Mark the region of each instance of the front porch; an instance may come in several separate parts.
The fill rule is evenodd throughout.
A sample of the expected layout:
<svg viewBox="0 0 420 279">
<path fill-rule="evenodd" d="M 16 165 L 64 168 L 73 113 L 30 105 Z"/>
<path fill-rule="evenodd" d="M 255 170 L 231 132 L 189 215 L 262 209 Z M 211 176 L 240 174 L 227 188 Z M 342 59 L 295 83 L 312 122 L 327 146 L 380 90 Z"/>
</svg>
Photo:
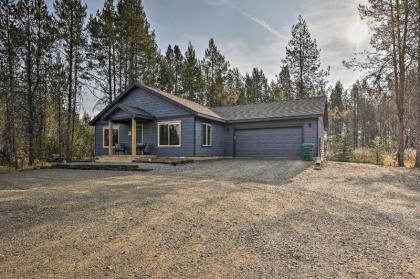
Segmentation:
<svg viewBox="0 0 420 279">
<path fill-rule="evenodd" d="M 190 163 L 194 161 L 192 158 L 174 157 L 159 157 L 155 155 L 134 155 L 136 156 L 130 155 L 107 155 L 101 156 L 95 158 L 95 163 L 113 163 L 117 164 L 122 163 L 122 164 L 127 163 L 142 163 L 161 164 L 165 164 L 176 165 Z"/>
<path fill-rule="evenodd" d="M 150 159 L 158 157 L 155 155 L 105 155 L 103 156 L 98 156 L 95 158 L 95 162 L 102 163 L 128 163 L 146 161 Z"/>
<path fill-rule="evenodd" d="M 154 116 L 139 108 L 129 106 L 121 104 L 117 104 L 114 108 L 104 115 L 103 120 L 107 122 L 104 126 L 102 135 L 103 147 L 107 150 L 106 154 L 96 154 L 99 155 L 107 155 L 110 157 L 102 160 L 113 161 L 132 161 L 138 159 L 136 156 L 140 155 L 151 154 L 152 143 L 145 141 L 145 127 L 151 124 L 155 119 Z"/>
</svg>

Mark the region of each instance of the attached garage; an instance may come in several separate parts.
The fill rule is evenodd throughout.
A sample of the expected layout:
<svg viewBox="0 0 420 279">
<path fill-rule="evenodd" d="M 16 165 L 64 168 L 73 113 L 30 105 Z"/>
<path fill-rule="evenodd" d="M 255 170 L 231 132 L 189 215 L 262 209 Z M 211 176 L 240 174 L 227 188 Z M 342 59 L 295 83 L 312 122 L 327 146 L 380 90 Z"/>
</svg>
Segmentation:
<svg viewBox="0 0 420 279">
<path fill-rule="evenodd" d="M 303 142 L 303 127 L 283 127 L 281 128 L 270 128 L 248 129 L 236 130 L 234 138 L 234 156 L 239 157 L 279 157 L 298 158 L 300 154 L 300 147 Z"/>
</svg>

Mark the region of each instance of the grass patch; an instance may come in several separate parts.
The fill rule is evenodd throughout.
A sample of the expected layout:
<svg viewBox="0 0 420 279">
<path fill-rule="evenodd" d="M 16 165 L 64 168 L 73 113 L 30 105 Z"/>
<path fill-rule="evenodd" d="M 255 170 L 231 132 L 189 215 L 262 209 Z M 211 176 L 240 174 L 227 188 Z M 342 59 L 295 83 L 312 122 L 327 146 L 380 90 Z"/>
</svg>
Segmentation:
<svg viewBox="0 0 420 279">
<path fill-rule="evenodd" d="M 15 171 L 15 168 L 11 166 L 7 165 L 0 165 L 0 174 L 5 173 L 7 173 Z"/>
</svg>

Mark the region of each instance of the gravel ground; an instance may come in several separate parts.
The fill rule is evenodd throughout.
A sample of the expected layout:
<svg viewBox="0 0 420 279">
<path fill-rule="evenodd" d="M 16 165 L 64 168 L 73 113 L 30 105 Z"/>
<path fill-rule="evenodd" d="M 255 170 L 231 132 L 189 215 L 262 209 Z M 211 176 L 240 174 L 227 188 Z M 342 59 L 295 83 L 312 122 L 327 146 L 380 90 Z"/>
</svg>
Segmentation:
<svg viewBox="0 0 420 279">
<path fill-rule="evenodd" d="M 175 174 L 185 176 L 199 178 L 212 178 L 218 180 L 226 180 L 248 182 L 254 182 L 272 184 L 283 184 L 289 182 L 294 176 L 310 166 L 311 163 L 298 160 L 261 159 L 253 159 L 213 159 L 193 162 L 195 163 L 182 164 L 174 166 L 166 164 L 160 164 L 140 163 L 139 168 L 152 169 L 156 173 L 164 175 L 167 174 L 171 175 Z"/>
<path fill-rule="evenodd" d="M 102 171 L 42 170 L 0 175 L 0 278 L 44 278 L 49 277 L 84 278 L 170 278 L 174 277 L 274 278 L 420 278 L 420 171 L 353 164 L 329 163 L 325 169 L 318 171 L 308 168 L 298 174 L 287 183 L 267 183 L 245 182 L 250 170 L 244 171 L 245 178 L 228 177 L 232 169 L 225 169 L 223 161 L 222 166 L 208 165 L 208 169 L 220 167 L 223 171 L 220 177 L 200 176 L 210 170 L 187 170 L 176 176 L 154 172 L 142 173 Z"/>
</svg>

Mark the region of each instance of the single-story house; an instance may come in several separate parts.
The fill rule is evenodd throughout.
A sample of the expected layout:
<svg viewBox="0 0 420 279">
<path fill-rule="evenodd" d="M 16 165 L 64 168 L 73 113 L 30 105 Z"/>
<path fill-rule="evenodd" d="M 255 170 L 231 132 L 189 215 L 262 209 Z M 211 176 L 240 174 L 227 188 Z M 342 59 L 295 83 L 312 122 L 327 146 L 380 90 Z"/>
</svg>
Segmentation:
<svg viewBox="0 0 420 279">
<path fill-rule="evenodd" d="M 327 101 L 325 97 L 318 97 L 259 104 L 240 105 L 223 107 L 209 108 L 192 101 L 152 88 L 143 84 L 133 84 L 104 109 L 89 123 L 95 127 L 95 144 L 96 156 L 113 155 L 117 150 L 129 155 L 138 155 L 146 149 L 149 154 L 160 156 L 190 157 L 201 156 L 264 157 L 281 157 L 298 158 L 300 154 L 300 147 L 302 143 L 314 143 L 314 156 L 321 156 L 325 130 L 328 126 L 327 107 Z"/>
</svg>

